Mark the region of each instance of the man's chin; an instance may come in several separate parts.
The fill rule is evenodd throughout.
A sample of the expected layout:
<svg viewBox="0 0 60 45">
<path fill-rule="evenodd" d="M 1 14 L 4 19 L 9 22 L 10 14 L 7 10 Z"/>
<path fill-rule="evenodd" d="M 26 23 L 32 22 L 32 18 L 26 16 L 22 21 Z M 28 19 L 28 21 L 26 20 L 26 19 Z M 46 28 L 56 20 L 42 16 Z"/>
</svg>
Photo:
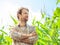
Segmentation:
<svg viewBox="0 0 60 45">
<path fill-rule="evenodd" d="M 28 19 L 24 20 L 27 21 L 28 21 Z"/>
<path fill-rule="evenodd" d="M 26 18 L 25 21 L 28 21 L 28 18 Z"/>
</svg>

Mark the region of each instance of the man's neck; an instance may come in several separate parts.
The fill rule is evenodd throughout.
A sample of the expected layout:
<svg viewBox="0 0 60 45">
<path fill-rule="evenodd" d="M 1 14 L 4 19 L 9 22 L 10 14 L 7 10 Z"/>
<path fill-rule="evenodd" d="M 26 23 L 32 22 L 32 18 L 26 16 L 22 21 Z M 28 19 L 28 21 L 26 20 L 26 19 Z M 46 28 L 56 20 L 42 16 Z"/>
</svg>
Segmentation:
<svg viewBox="0 0 60 45">
<path fill-rule="evenodd" d="M 19 25 L 22 27 L 26 26 L 26 22 L 22 21 L 20 21 Z"/>
</svg>

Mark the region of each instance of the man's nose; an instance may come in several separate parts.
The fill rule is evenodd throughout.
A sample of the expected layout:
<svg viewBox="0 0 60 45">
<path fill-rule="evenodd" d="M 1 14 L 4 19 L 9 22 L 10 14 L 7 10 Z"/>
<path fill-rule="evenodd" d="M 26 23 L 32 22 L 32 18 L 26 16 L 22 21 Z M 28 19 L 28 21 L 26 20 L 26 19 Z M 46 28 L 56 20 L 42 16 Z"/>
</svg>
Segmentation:
<svg viewBox="0 0 60 45">
<path fill-rule="evenodd" d="M 28 16 L 28 14 L 25 15 Z"/>
<path fill-rule="evenodd" d="M 25 16 L 28 17 L 28 15 Z"/>
<path fill-rule="evenodd" d="M 28 17 L 28 16 L 29 15 L 25 16 Z"/>
</svg>

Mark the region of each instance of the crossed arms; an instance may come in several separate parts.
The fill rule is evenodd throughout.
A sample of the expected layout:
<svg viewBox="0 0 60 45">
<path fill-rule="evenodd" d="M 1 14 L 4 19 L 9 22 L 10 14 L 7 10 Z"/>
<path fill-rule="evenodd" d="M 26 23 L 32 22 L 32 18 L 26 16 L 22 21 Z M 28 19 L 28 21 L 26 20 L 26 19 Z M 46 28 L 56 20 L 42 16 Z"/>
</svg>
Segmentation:
<svg viewBox="0 0 60 45">
<path fill-rule="evenodd" d="M 35 40 L 36 42 L 37 36 L 36 32 L 33 31 L 33 32 L 29 34 L 25 34 L 18 32 L 14 29 L 12 29 L 10 33 L 13 40 L 19 41 L 25 43 L 29 44 L 34 42 Z"/>
</svg>

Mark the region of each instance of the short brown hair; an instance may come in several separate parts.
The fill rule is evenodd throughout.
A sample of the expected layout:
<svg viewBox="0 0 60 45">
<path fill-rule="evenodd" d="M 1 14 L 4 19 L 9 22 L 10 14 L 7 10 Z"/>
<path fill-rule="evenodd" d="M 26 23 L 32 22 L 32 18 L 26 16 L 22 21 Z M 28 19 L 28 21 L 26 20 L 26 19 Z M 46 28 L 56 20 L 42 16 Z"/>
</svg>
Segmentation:
<svg viewBox="0 0 60 45">
<path fill-rule="evenodd" d="M 17 12 L 17 18 L 19 19 L 18 13 L 19 14 L 21 14 L 23 9 L 26 9 L 29 13 L 29 9 L 27 8 L 21 7 Z"/>
</svg>

